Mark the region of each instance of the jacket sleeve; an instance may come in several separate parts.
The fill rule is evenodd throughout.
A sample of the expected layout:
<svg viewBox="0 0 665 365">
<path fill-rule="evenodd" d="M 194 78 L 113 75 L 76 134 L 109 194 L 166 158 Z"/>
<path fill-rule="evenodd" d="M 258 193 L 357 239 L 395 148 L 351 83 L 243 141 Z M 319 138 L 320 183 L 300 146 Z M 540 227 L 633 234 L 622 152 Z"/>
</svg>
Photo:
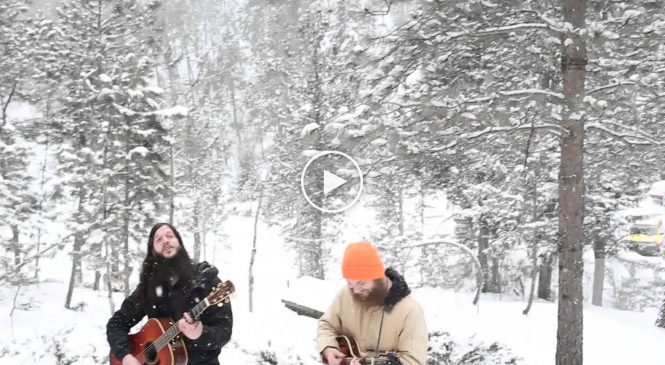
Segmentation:
<svg viewBox="0 0 665 365">
<path fill-rule="evenodd" d="M 404 327 L 398 338 L 398 342 L 397 351 L 400 362 L 404 365 L 425 365 L 426 361 L 428 344 L 428 333 L 423 311 L 420 305 L 416 305 L 412 311 L 406 316 L 404 323 Z"/>
<path fill-rule="evenodd" d="M 141 320 L 144 316 L 143 311 L 139 310 L 137 306 L 138 300 L 138 288 L 128 297 L 124 300 L 119 310 L 114 313 L 107 323 L 107 340 L 110 346 L 112 352 L 118 359 L 122 360 L 126 355 L 131 353 L 128 337 L 129 330 Z"/>
<path fill-rule="evenodd" d="M 185 341 L 189 342 L 191 347 L 203 350 L 208 350 L 221 349 L 230 339 L 232 334 L 233 320 L 232 310 L 230 302 L 224 303 L 222 307 L 215 305 L 208 307 L 203 313 L 200 318 L 203 328 L 201 336 L 194 341 L 185 337 Z M 213 286 L 222 281 L 217 277 L 213 284 Z"/>
<path fill-rule="evenodd" d="M 338 292 L 333 302 L 327 311 L 318 321 L 317 340 L 316 348 L 318 353 L 320 353 L 327 347 L 331 347 L 338 348 L 338 344 L 336 338 L 341 332 L 342 328 L 341 316 L 342 304 L 342 295 L 344 288 Z"/>
</svg>

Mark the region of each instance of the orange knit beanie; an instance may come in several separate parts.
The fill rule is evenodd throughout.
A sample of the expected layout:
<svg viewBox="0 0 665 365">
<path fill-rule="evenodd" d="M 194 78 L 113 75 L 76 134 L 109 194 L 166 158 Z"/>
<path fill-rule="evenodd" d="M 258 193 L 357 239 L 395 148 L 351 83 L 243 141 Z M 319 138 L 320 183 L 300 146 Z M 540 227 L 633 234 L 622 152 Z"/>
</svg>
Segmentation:
<svg viewBox="0 0 665 365">
<path fill-rule="evenodd" d="M 384 276 L 384 266 L 376 247 L 366 241 L 363 241 L 349 244 L 345 250 L 342 265 L 342 273 L 344 278 L 348 280 L 373 280 L 378 279 Z"/>
</svg>

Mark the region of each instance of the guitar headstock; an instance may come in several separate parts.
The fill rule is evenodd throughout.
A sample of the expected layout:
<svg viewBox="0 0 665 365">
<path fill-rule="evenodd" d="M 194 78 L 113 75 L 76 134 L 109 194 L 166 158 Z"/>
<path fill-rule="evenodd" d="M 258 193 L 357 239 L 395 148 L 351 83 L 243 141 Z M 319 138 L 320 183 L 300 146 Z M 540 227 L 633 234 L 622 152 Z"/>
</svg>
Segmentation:
<svg viewBox="0 0 665 365">
<path fill-rule="evenodd" d="M 210 306 L 217 305 L 221 307 L 224 303 L 228 303 L 230 295 L 235 292 L 235 286 L 231 281 L 227 280 L 226 281 L 218 283 L 211 291 L 207 298 Z"/>
</svg>

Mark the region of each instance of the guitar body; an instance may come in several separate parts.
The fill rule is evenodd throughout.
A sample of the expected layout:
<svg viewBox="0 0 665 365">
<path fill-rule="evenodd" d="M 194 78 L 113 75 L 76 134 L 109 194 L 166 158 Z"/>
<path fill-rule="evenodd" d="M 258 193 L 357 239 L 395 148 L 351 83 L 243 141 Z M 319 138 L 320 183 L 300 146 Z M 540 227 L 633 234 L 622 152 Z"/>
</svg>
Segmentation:
<svg viewBox="0 0 665 365">
<path fill-rule="evenodd" d="M 131 354 L 141 361 L 144 360 L 143 364 L 158 365 L 186 365 L 188 361 L 188 356 L 182 336 L 178 336 L 156 353 L 153 351 L 148 351 L 144 354 L 145 358 L 141 356 L 149 345 L 153 343 L 158 338 L 176 322 L 169 318 L 150 318 L 138 333 L 128 336 L 131 348 Z M 110 365 L 122 365 L 122 359 L 118 359 L 115 355 L 110 354 Z"/>
<path fill-rule="evenodd" d="M 359 348 L 357 343 L 354 338 L 349 337 L 344 335 L 341 335 L 336 337 L 340 351 L 348 357 L 357 358 L 361 357 Z"/>
<path fill-rule="evenodd" d="M 366 358 L 362 357 L 357 343 L 355 339 L 344 335 L 341 335 L 336 337 L 337 342 L 339 350 L 346 356 L 341 362 L 341 365 L 348 365 L 355 359 L 359 359 L 360 365 L 383 365 L 391 363 L 386 357 L 382 356 L 371 358 Z M 323 363 L 328 364 L 327 360 L 323 358 Z"/>
</svg>

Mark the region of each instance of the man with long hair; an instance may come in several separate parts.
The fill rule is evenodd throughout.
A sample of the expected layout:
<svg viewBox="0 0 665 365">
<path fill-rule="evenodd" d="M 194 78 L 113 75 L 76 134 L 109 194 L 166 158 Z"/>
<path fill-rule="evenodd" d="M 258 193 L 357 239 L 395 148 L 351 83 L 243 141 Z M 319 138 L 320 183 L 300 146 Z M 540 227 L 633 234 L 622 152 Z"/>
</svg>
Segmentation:
<svg viewBox="0 0 665 365">
<path fill-rule="evenodd" d="M 317 350 L 329 365 L 340 365 L 346 356 L 340 349 L 337 337 L 342 335 L 355 339 L 363 357 L 383 357 L 383 364 L 400 365 L 424 365 L 426 360 L 428 334 L 422 308 L 410 294 L 410 289 L 401 275 L 391 268 L 384 270 L 384 266 L 376 247 L 366 241 L 349 244 L 344 253 L 342 265 L 342 273 L 348 284 L 339 291 L 328 311 L 318 321 Z M 352 365 L 360 364 L 359 359 L 353 359 Z"/>
<path fill-rule="evenodd" d="M 199 301 L 204 299 L 214 286 L 222 281 L 217 277 L 218 270 L 206 262 L 195 264 L 191 261 L 178 231 L 168 223 L 159 223 L 152 227 L 149 236 L 146 256 L 143 262 L 139 284 L 132 294 L 124 300 L 120 309 L 114 313 L 107 323 L 107 337 L 112 353 L 126 365 L 140 365 L 139 361 L 132 355 L 128 338 L 128 331 L 144 317 L 167 317 L 176 320 L 180 319 L 177 324 L 183 335 L 188 357 L 188 365 L 219 365 L 218 357 L 222 347 L 230 340 L 233 322 L 230 302 L 221 307 L 212 306 L 203 312 L 199 320 L 194 321 L 186 312 L 192 309 Z"/>
</svg>

